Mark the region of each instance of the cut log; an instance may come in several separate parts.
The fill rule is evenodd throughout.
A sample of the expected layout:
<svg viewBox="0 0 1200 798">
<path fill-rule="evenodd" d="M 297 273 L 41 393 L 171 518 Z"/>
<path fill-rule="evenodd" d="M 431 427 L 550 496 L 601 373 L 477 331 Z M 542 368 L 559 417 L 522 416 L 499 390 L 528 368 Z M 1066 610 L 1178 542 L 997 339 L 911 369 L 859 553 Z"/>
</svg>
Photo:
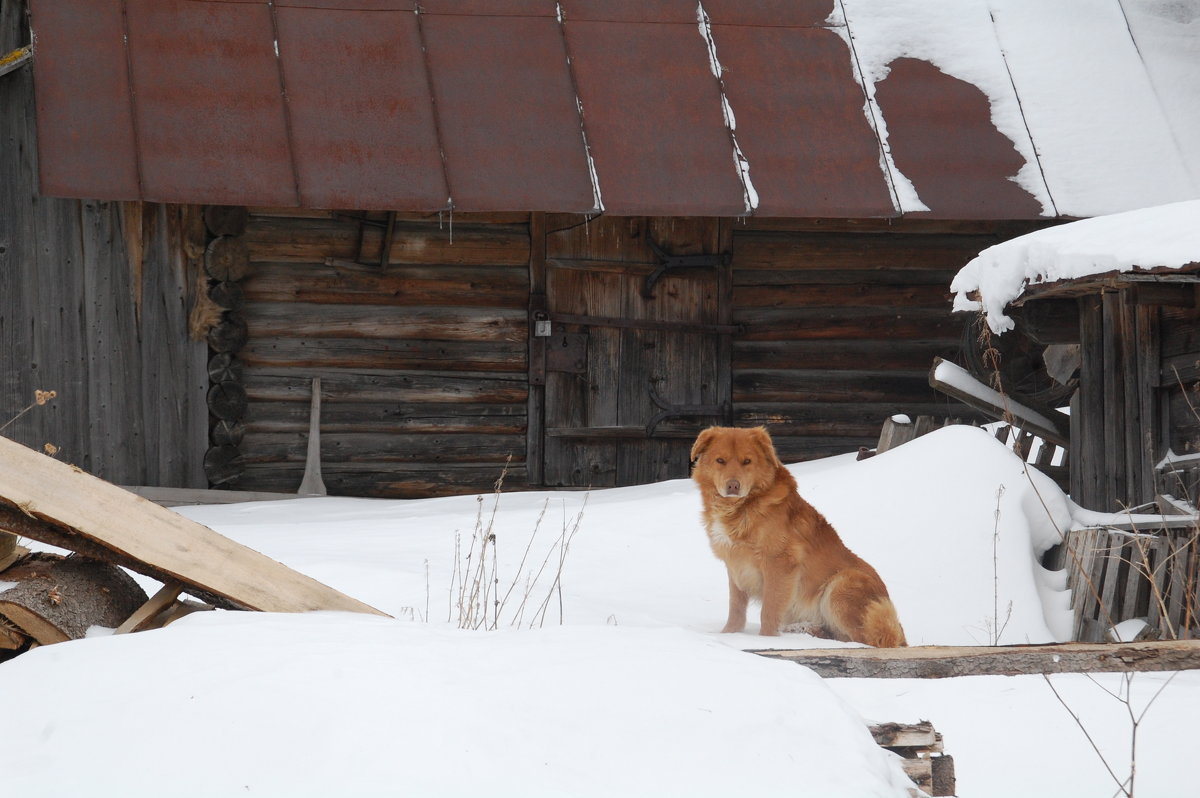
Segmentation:
<svg viewBox="0 0 1200 798">
<path fill-rule="evenodd" d="M 233 445 L 218 445 L 209 448 L 206 452 L 203 464 L 206 477 L 211 486 L 226 485 L 234 483 L 241 477 L 245 470 L 240 449 Z"/>
<path fill-rule="evenodd" d="M 241 237 L 221 236 L 209 243 L 205 255 L 205 271 L 212 278 L 220 282 L 242 280 L 249 271 L 250 257 L 247 245 Z"/>
<path fill-rule="evenodd" d="M 248 340 L 248 330 L 246 322 L 238 313 L 230 312 L 223 312 L 221 321 L 209 329 L 206 339 L 209 345 L 215 352 L 224 353 L 233 353 L 242 348 Z"/>
<path fill-rule="evenodd" d="M 212 385 L 207 395 L 207 402 L 210 413 L 219 420 L 230 421 L 236 421 L 242 418 L 245 414 L 248 403 L 247 393 L 242 384 L 235 382 L 222 382 Z"/>
<path fill-rule="evenodd" d="M 83 638 L 90 626 L 115 628 L 147 599 L 143 590 L 122 570 L 115 566 L 78 556 L 62 558 L 56 555 L 38 554 L 28 559 L 21 567 L 23 579 L 14 586 L 0 593 L 0 614 L 42 645 Z"/>
<path fill-rule="evenodd" d="M 233 311 L 241 310 L 246 302 L 243 290 L 238 283 L 230 281 L 215 282 L 208 290 L 209 299 L 222 310 Z"/>
<path fill-rule="evenodd" d="M 208 362 L 208 372 L 210 381 L 214 384 L 228 382 L 241 383 L 244 376 L 243 363 L 232 352 L 218 352 Z"/>
<path fill-rule="evenodd" d="M 13 652 L 23 647 L 30 642 L 30 638 L 14 625 L 0 617 L 0 652 Z M 0 661 L 4 661 L 11 653 L 7 655 L 0 653 Z"/>
<path fill-rule="evenodd" d="M 209 205 L 204 207 L 203 216 L 206 227 L 215 236 L 238 236 L 244 233 L 247 225 L 249 216 L 248 209 L 244 206 Z"/>
<path fill-rule="evenodd" d="M 958 647 L 926 646 L 890 649 L 859 648 L 849 649 L 757 650 L 749 652 L 770 658 L 789 660 L 810 668 L 823 677 L 902 678 L 944 678 L 973 675 L 1008 675 L 1064 673 L 1164 671 L 1200 669 L 1200 639 L 1117 644 L 1074 643 L 1047 645 L 982 647 Z"/>
<path fill-rule="evenodd" d="M 211 603 L 243 609 L 286 612 L 317 610 L 341 610 L 381 615 L 385 614 L 178 514 L 75 468 L 0 436 L 0 529 L 121 565 L 165 583 L 175 578 L 188 586 L 187 592 Z"/>
</svg>

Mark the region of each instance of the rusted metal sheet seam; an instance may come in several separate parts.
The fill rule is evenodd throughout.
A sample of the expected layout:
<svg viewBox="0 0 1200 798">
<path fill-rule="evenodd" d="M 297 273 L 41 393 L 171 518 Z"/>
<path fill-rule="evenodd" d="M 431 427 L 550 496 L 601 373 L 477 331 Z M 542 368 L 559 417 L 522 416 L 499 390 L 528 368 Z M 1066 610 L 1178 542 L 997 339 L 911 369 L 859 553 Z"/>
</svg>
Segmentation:
<svg viewBox="0 0 1200 798">
<path fill-rule="evenodd" d="M 594 159 L 589 145 L 584 111 L 582 102 L 580 98 L 577 79 L 565 31 L 565 20 L 561 2 L 556 2 L 556 16 L 563 47 L 568 75 L 575 99 L 576 109 L 578 115 L 583 146 L 593 193 L 593 208 L 596 213 L 601 214 L 605 211 L 601 189 Z"/>
<path fill-rule="evenodd" d="M 703 6 L 703 2 L 698 2 L 697 7 L 698 26 L 700 34 L 705 42 L 709 58 L 709 65 L 716 81 L 725 125 L 728 130 L 737 177 L 742 185 L 746 215 L 752 215 L 758 207 L 759 198 L 750 177 L 750 165 L 738 142 L 736 134 L 736 119 L 726 93 L 722 75 L 724 71 L 718 57 L 710 19 Z"/>
</svg>

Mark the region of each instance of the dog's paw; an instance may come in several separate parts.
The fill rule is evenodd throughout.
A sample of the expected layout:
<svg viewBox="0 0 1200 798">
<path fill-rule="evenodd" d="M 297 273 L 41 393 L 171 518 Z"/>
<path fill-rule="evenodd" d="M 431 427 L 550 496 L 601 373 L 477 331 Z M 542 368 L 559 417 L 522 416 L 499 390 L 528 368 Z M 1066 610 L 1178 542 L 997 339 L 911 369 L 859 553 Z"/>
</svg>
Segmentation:
<svg viewBox="0 0 1200 798">
<path fill-rule="evenodd" d="M 780 631 L 790 634 L 806 634 L 814 637 L 827 638 L 829 634 L 822 624 L 809 621 L 804 621 L 786 625 Z"/>
</svg>

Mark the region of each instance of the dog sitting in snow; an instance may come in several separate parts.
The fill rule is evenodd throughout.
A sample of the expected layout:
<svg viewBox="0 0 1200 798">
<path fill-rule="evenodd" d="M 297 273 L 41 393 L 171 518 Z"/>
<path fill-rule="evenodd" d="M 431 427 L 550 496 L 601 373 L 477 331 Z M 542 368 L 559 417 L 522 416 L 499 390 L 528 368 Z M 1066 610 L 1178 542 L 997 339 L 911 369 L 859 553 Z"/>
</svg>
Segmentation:
<svg viewBox="0 0 1200 798">
<path fill-rule="evenodd" d="M 780 462 L 765 427 L 747 429 L 712 427 L 701 432 L 692 448 L 693 476 L 702 493 L 704 523 L 713 553 L 726 564 L 729 582 L 729 614 L 723 632 L 739 632 L 745 629 L 749 599 L 761 600 L 761 635 L 778 635 L 783 627 L 798 625 L 815 627 L 826 636 L 881 647 L 905 646 L 906 640 L 888 591 L 875 569 L 848 549 L 826 519 L 798 494 L 796 481 Z"/>
</svg>

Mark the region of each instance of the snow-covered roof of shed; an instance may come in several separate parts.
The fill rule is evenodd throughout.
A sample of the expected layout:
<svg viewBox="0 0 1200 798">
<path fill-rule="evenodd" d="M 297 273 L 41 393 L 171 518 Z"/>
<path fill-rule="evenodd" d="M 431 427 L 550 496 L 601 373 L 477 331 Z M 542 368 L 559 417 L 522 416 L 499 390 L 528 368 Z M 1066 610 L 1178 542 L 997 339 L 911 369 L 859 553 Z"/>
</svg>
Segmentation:
<svg viewBox="0 0 1200 798">
<path fill-rule="evenodd" d="M 952 281 L 951 290 L 955 293 L 954 310 L 983 310 L 990 328 L 998 334 L 1015 326 L 1004 310 L 1031 286 L 1085 278 L 1111 273 L 1200 267 L 1200 199 L 1081 220 L 1037 231 L 988 248 L 966 265 Z"/>
<path fill-rule="evenodd" d="M 121 4 L 74 0 L 31 0 L 41 187 L 49 195 L 176 202 L 413 210 L 536 210 L 624 214 L 813 217 L 892 217 L 909 214 L 962 219 L 1080 218 L 1200 196 L 1200 0 L 469 0 L 128 0 Z"/>
</svg>

